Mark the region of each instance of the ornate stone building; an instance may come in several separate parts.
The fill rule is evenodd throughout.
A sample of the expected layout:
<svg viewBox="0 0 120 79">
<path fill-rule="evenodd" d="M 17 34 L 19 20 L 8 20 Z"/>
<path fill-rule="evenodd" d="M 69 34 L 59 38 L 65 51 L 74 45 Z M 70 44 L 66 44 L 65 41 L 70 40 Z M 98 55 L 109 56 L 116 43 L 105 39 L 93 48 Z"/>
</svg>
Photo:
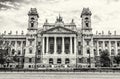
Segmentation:
<svg viewBox="0 0 120 79">
<path fill-rule="evenodd" d="M 91 15 L 92 15 L 91 11 L 87 8 L 83 8 L 81 15 L 82 22 L 81 30 L 80 27 L 76 27 L 76 25 L 73 20 L 69 23 L 64 23 L 63 18 L 59 15 L 60 16 L 56 19 L 55 23 L 50 23 L 46 20 L 44 24 L 42 29 L 38 28 L 38 20 L 39 16 L 37 12 L 36 8 L 31 8 L 28 14 L 29 19 L 28 22 L 27 34 L 24 34 L 22 31 L 21 35 L 18 35 L 16 32 L 16 35 L 12 35 L 11 33 L 8 34 L 4 33 L 2 34 L 0 39 L 3 40 L 3 44 L 6 45 L 6 44 L 10 46 L 9 55 L 9 57 L 13 58 L 15 57 L 19 60 L 16 62 L 11 62 L 9 65 L 9 66 L 4 65 L 4 67 L 11 67 L 13 68 L 17 66 L 18 67 L 28 69 L 45 69 L 43 68 L 54 69 L 54 68 L 61 69 L 78 68 L 95 67 L 95 66 L 97 62 L 96 57 L 99 61 L 100 52 L 105 49 L 109 51 L 111 57 L 117 55 L 119 52 L 120 54 L 120 36 L 115 34 L 116 35 L 111 35 L 109 32 L 109 35 L 104 35 L 102 34 L 96 35 L 92 33 L 91 20 Z"/>
</svg>

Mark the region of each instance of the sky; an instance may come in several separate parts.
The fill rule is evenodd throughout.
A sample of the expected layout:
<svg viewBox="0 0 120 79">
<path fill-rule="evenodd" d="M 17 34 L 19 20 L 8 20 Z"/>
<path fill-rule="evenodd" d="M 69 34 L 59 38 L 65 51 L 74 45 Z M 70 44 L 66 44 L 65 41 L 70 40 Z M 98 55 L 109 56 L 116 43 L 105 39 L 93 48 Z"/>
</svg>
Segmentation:
<svg viewBox="0 0 120 79">
<path fill-rule="evenodd" d="M 61 17 L 62 16 L 65 23 L 70 23 L 73 18 L 77 26 L 81 28 L 81 20 L 80 16 L 83 8 L 88 8 L 91 10 L 92 14 L 91 19 L 92 17 L 92 25 L 94 35 L 96 32 L 97 31 L 101 33 L 103 30 L 105 34 L 108 34 L 109 29 L 110 30 L 112 34 L 113 34 L 116 29 L 118 35 L 119 33 L 120 35 L 120 0 L 0 0 L 0 33 L 2 33 L 5 31 L 7 31 L 8 34 L 10 31 L 14 31 L 12 32 L 14 35 L 17 30 L 20 34 L 22 30 L 26 32 L 25 33 L 27 32 L 28 19 L 28 15 L 27 15 L 30 8 L 37 8 L 37 10 L 39 14 L 39 27 L 41 27 L 47 18 L 49 23 L 54 23 L 56 19 L 57 15 L 58 17 L 60 13 Z"/>
</svg>

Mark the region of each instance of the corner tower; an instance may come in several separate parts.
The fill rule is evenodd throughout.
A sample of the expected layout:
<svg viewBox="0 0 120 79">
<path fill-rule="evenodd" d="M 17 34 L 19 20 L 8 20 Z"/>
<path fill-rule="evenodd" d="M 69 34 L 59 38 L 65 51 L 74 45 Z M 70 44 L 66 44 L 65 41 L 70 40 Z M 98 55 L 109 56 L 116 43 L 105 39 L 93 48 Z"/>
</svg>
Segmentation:
<svg viewBox="0 0 120 79">
<path fill-rule="evenodd" d="M 90 8 L 83 8 L 81 15 L 82 21 L 82 30 L 84 34 L 87 34 L 88 32 L 92 34 L 91 21 L 91 16 L 92 14 L 90 10 L 88 9 Z"/>
<path fill-rule="evenodd" d="M 91 25 L 91 16 L 92 14 L 90 10 L 88 9 L 90 8 L 83 8 L 81 15 L 82 21 L 82 31 L 81 29 L 82 33 L 81 38 L 82 48 L 83 62 L 83 64 L 86 64 L 86 67 L 94 67 L 94 63 L 93 65 L 94 61 L 94 57 L 93 48 L 93 35 Z"/>
<path fill-rule="evenodd" d="M 28 13 L 28 18 L 29 16 L 28 23 L 28 29 L 27 27 L 28 32 L 31 31 L 31 32 L 37 30 L 38 28 L 38 20 L 39 16 L 37 12 L 37 9 L 35 8 L 31 8 L 29 12 Z"/>
<path fill-rule="evenodd" d="M 37 45 L 37 36 L 38 24 L 38 20 L 39 16 L 37 12 L 37 9 L 35 8 L 31 8 L 29 12 L 28 13 L 28 17 L 29 17 L 28 21 L 28 25 L 26 37 L 26 44 L 25 59 L 24 68 L 32 69 L 36 68 L 36 57 L 37 47 L 36 49 Z"/>
</svg>

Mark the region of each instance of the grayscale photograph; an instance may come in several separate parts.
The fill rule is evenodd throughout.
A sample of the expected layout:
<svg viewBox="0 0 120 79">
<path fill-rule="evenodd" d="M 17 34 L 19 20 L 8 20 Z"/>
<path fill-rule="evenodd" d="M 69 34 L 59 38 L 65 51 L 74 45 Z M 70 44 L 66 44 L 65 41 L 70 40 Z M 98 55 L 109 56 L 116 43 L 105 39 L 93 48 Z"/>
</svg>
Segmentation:
<svg viewBox="0 0 120 79">
<path fill-rule="evenodd" d="M 0 0 L 0 79 L 120 79 L 120 0 Z"/>
</svg>

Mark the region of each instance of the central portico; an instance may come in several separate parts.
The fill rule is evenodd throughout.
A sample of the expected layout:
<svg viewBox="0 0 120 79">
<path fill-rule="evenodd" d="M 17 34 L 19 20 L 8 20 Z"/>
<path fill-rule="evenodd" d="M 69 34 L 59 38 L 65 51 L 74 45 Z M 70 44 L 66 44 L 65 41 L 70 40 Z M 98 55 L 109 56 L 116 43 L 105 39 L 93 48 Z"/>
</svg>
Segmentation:
<svg viewBox="0 0 120 79">
<path fill-rule="evenodd" d="M 57 20 L 54 26 L 54 27 L 48 29 L 48 28 L 44 31 L 42 33 L 42 44 L 43 48 L 42 46 L 43 59 L 43 63 L 46 64 L 47 67 L 50 68 L 71 68 L 75 67 L 76 59 L 76 51 L 77 53 L 76 49 L 77 51 L 76 47 L 77 49 L 76 40 L 77 42 L 76 37 L 77 39 L 76 35 L 77 35 L 76 31 L 74 31 L 70 29 L 68 29 L 62 20 L 62 19 L 59 15 L 59 19 L 58 17 Z M 74 25 L 73 28 L 75 27 Z"/>
</svg>

